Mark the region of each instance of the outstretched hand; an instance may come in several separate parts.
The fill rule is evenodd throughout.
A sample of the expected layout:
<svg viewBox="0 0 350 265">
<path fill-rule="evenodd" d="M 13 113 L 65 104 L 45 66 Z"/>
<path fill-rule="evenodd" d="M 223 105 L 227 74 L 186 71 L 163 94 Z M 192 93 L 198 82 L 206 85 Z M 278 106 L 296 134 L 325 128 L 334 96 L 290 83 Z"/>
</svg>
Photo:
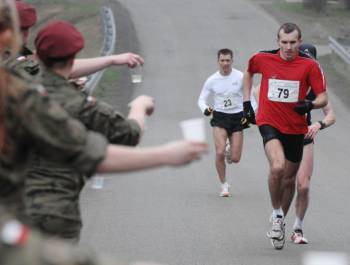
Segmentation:
<svg viewBox="0 0 350 265">
<path fill-rule="evenodd" d="M 178 140 L 180 141 L 171 142 L 163 146 L 165 152 L 164 154 L 165 164 L 174 166 L 178 166 L 187 164 L 194 160 L 200 159 L 203 154 L 207 152 L 208 146 L 206 142 L 202 142 L 185 140 Z"/>
<path fill-rule="evenodd" d="M 116 65 L 120 65 L 125 64 L 129 66 L 127 67 L 133 68 L 138 65 L 143 65 L 144 63 L 144 59 L 139 55 L 134 53 L 128 52 L 129 53 L 125 53 L 114 55 L 113 60 L 113 64 Z"/>
<path fill-rule="evenodd" d="M 129 107 L 132 108 L 140 108 L 144 109 L 145 113 L 150 116 L 153 112 L 155 107 L 154 100 L 152 97 L 146 95 L 142 95 L 137 97 L 128 104 Z"/>
</svg>

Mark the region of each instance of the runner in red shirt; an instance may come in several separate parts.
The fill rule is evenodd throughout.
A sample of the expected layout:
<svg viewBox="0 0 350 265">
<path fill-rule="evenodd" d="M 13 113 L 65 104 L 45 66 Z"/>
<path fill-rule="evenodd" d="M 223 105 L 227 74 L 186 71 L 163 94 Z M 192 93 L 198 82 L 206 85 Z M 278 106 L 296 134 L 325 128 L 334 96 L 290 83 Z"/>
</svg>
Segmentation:
<svg viewBox="0 0 350 265">
<path fill-rule="evenodd" d="M 296 174 L 302 158 L 304 135 L 307 131 L 307 124 L 305 114 L 313 108 L 321 108 L 325 106 L 328 100 L 324 76 L 317 62 L 311 59 L 299 56 L 299 47 L 301 43 L 301 32 L 298 26 L 292 23 L 285 23 L 279 29 L 277 35 L 278 51 L 274 53 L 262 52 L 255 55 L 249 60 L 248 68 L 244 76 L 244 116 L 251 123 L 257 123 L 263 139 L 266 155 L 269 161 L 270 169 L 268 181 L 271 201 L 273 209 L 271 220 L 272 224 L 271 229 L 267 234 L 276 249 L 282 249 L 285 241 L 284 232 L 284 213 L 282 209 L 288 209 L 294 196 Z M 260 86 L 259 106 L 256 122 L 253 109 L 249 100 L 254 74 L 261 74 L 262 78 Z M 305 97 L 310 86 L 317 97 L 312 101 L 306 101 Z"/>
</svg>

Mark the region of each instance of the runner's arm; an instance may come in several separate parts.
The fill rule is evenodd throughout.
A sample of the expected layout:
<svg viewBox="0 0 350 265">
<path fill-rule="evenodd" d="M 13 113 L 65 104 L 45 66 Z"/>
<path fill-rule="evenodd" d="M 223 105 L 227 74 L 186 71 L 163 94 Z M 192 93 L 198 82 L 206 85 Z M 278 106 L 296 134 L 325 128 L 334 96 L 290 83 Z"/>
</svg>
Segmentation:
<svg viewBox="0 0 350 265">
<path fill-rule="evenodd" d="M 325 128 L 329 127 L 335 123 L 336 119 L 334 111 L 332 106 L 329 100 L 328 103 L 324 108 L 323 106 L 322 110 L 325 116 L 321 121 L 323 122 L 325 126 L 324 128 Z"/>
<path fill-rule="evenodd" d="M 203 87 L 199 97 L 197 103 L 202 113 L 204 113 L 207 108 L 209 108 L 208 104 L 207 106 L 207 101 L 209 97 L 210 93 L 210 91 L 209 87 L 208 82 L 206 82 Z"/>
<path fill-rule="evenodd" d="M 312 101 L 313 107 L 315 109 L 322 108 L 326 106 L 328 102 L 328 96 L 326 91 L 325 91 L 321 93 L 316 96 L 315 100 Z"/>
<path fill-rule="evenodd" d="M 253 81 L 253 76 L 255 75 L 247 71 L 245 71 L 243 79 L 243 101 L 250 101 L 252 87 Z"/>
</svg>

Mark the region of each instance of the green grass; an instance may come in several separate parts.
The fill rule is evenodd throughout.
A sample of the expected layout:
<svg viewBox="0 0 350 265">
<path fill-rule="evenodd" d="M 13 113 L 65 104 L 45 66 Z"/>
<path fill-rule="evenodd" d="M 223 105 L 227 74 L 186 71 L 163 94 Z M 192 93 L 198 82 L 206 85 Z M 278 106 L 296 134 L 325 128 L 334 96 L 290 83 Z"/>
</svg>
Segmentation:
<svg viewBox="0 0 350 265">
<path fill-rule="evenodd" d="M 73 1 L 69 0 L 25 0 L 29 3 L 36 7 L 39 20 L 37 25 L 32 30 L 29 47 L 33 48 L 33 42 L 36 34 L 40 28 L 50 21 L 59 19 L 69 21 L 75 25 L 82 33 L 85 39 L 85 48 L 76 56 L 80 58 L 94 57 L 99 56 L 103 41 L 103 34 L 101 28 L 101 7 L 104 2 L 99 0 L 77 0 Z M 105 71 L 104 74 L 96 88 L 96 96 L 101 97 L 108 93 L 109 89 L 112 89 L 118 79 L 120 74 L 118 70 L 114 68 Z"/>
<path fill-rule="evenodd" d="M 300 14 L 306 17 L 315 17 L 320 18 L 321 15 L 342 18 L 340 17 L 348 18 L 350 15 L 350 10 L 346 10 L 346 9 L 341 7 L 338 5 L 331 4 L 327 4 L 324 11 L 320 12 L 318 12 L 310 8 L 305 8 L 302 3 L 295 3 L 279 2 L 275 4 L 276 8 L 280 10 L 291 14 L 296 13 Z"/>
<path fill-rule="evenodd" d="M 120 78 L 121 73 L 117 67 L 109 67 L 104 73 L 99 83 L 96 87 L 93 94 L 98 98 L 102 98 L 102 100 L 104 96 L 111 88 L 113 91 L 115 85 Z"/>
</svg>

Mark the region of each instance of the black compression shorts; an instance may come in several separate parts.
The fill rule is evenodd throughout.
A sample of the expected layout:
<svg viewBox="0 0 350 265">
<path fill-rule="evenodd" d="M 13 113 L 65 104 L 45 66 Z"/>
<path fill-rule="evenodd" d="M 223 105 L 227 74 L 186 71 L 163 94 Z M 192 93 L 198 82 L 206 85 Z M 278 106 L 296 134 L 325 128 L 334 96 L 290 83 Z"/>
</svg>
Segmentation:
<svg viewBox="0 0 350 265">
<path fill-rule="evenodd" d="M 236 113 L 230 114 L 221 112 L 213 111 L 213 117 L 210 122 L 211 126 L 213 127 L 217 127 L 224 128 L 227 132 L 228 136 L 230 136 L 235 132 L 244 130 L 243 129 L 241 122 L 242 117 L 243 119 L 243 112 Z"/>
<path fill-rule="evenodd" d="M 275 128 L 269 125 L 263 125 L 258 127 L 261 135 L 262 136 L 264 145 L 270 140 L 274 139 L 278 139 L 281 143 L 283 147 L 284 152 L 286 159 L 292 162 L 297 163 L 301 161 L 302 160 L 304 141 L 304 134 L 299 134 L 295 135 L 291 134 L 284 134 L 279 131 Z"/>
</svg>

